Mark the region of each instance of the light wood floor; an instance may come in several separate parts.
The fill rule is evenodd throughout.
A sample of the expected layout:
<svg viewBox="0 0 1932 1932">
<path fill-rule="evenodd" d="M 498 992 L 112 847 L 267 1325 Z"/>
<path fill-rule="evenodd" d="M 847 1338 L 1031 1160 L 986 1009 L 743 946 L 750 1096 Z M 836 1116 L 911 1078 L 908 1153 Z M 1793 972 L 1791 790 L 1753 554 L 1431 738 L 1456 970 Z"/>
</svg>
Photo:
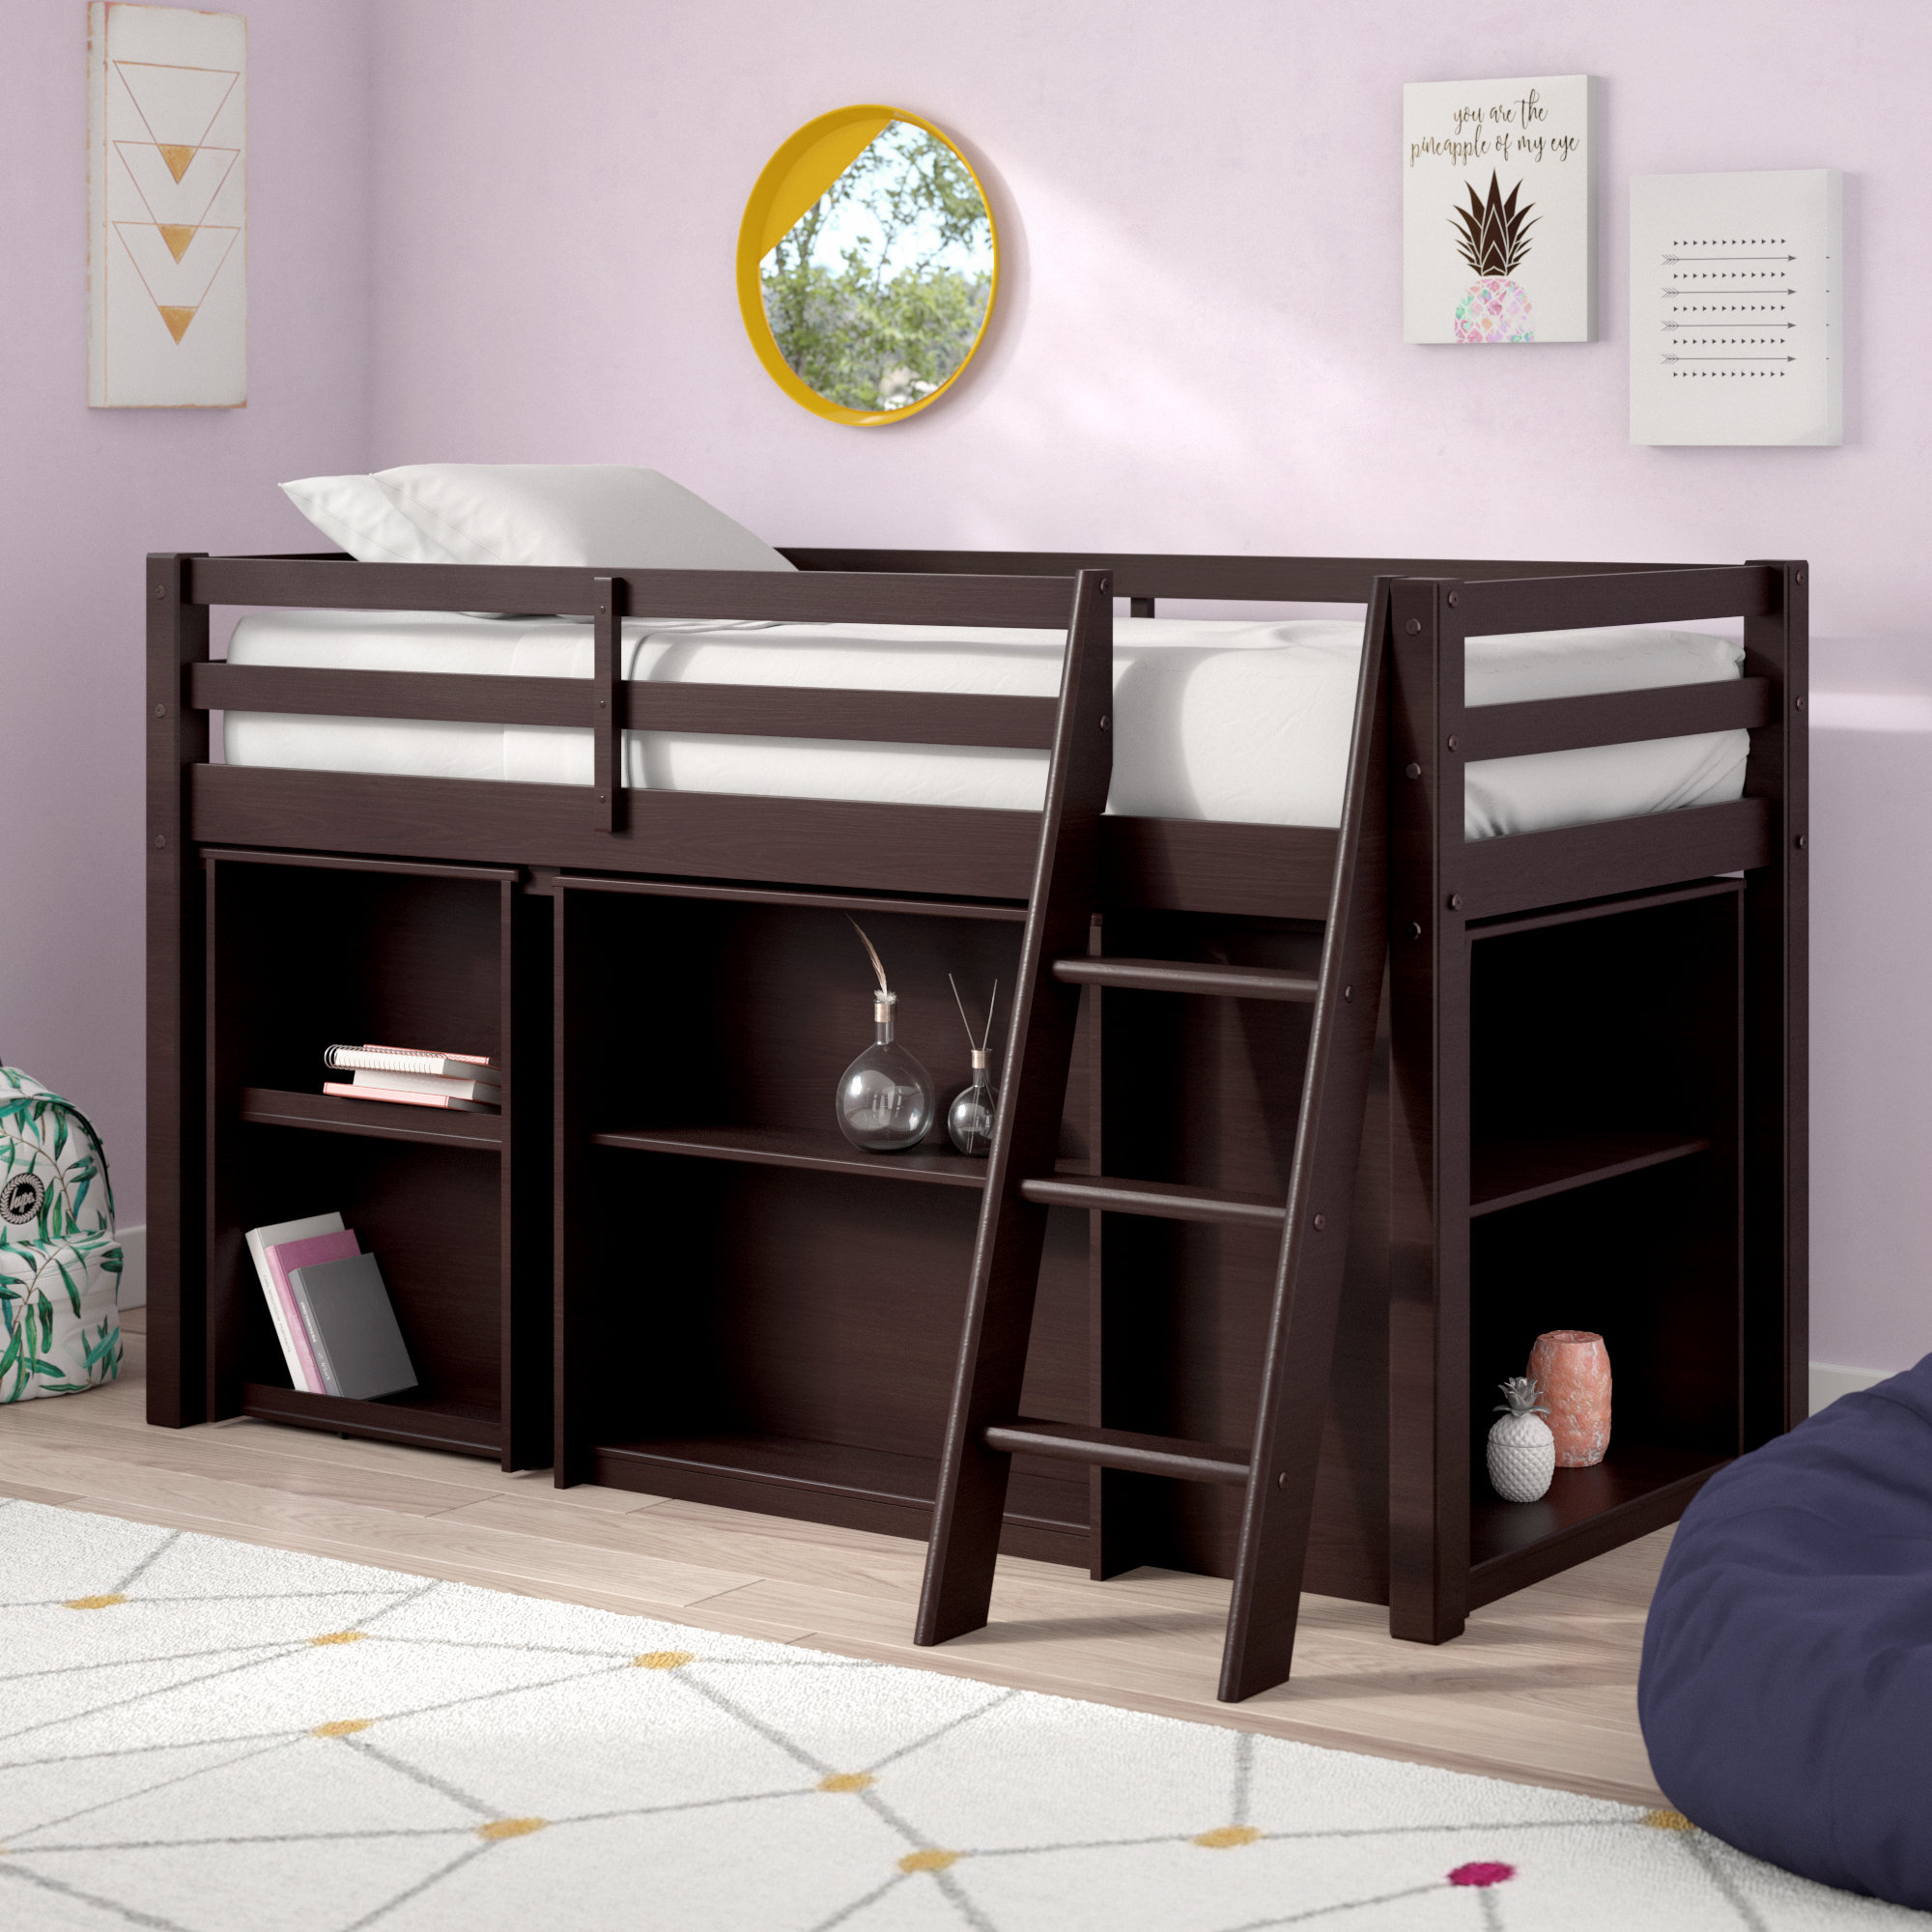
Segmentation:
<svg viewBox="0 0 1932 1932">
<path fill-rule="evenodd" d="M 0 1492 L 52 1504 L 955 1674 L 1017 1687 L 1657 1805 L 1634 1698 L 1644 1614 L 1668 1538 L 1663 1532 L 1477 1612 L 1463 1639 L 1437 1649 L 1391 1641 L 1381 1608 L 1305 1597 L 1293 1681 L 1235 1708 L 1212 1695 L 1229 1587 L 1222 1581 L 1148 1569 L 1097 1585 L 1071 1568 L 1003 1559 L 990 1628 L 934 1650 L 908 1642 L 923 1552 L 922 1544 L 589 1487 L 556 1492 L 546 1475 L 508 1477 L 484 1462 L 243 1420 L 172 1433 L 145 1426 L 140 1311 L 128 1318 L 128 1371 L 113 1388 L 0 1408 Z"/>
</svg>

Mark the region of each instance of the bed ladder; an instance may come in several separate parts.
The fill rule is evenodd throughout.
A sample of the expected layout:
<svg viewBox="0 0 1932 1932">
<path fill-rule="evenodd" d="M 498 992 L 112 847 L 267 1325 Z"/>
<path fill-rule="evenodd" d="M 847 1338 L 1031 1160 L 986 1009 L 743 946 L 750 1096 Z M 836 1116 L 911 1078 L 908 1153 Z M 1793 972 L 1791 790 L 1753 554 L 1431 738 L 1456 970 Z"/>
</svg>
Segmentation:
<svg viewBox="0 0 1932 1932">
<path fill-rule="evenodd" d="M 1015 1453 L 1242 1489 L 1245 1495 L 1218 1697 L 1236 1702 L 1286 1680 L 1291 1669 L 1386 949 L 1388 585 L 1379 580 L 1370 606 L 1328 915 L 1318 975 L 1190 962 L 1091 956 L 1084 948 L 1091 913 L 1098 907 L 1097 833 L 1110 761 L 1091 757 L 1081 721 L 1112 701 L 1094 672 L 1108 653 L 1082 653 L 1079 618 L 1072 631 L 1011 1031 L 970 1280 L 915 1641 L 936 1645 L 986 1624 L 1011 1461 Z M 1023 1417 L 1018 1412 L 1048 1209 L 1054 1206 L 1167 1218 L 1276 1225 L 1282 1232 L 1255 1429 L 1247 1445 L 1223 1445 Z M 1053 1169 L 1082 985 L 1185 995 L 1313 1003 L 1314 1012 L 1286 1200 L 1137 1179 L 1057 1175 Z"/>
</svg>

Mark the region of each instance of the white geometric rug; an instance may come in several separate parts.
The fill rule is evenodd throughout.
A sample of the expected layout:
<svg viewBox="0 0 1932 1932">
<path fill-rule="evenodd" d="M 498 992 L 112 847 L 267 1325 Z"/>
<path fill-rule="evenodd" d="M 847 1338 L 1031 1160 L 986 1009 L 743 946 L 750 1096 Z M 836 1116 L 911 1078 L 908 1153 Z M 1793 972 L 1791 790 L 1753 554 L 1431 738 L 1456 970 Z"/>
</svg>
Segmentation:
<svg viewBox="0 0 1932 1932">
<path fill-rule="evenodd" d="M 8 1500 L 0 1523 L 0 1920 L 43 1932 L 1250 1932 L 1298 1925 L 1360 1932 L 1811 1932 L 1932 1925 L 1932 1918 L 1819 1888 L 1747 1860 L 1663 1813 L 280 1551 Z"/>
</svg>

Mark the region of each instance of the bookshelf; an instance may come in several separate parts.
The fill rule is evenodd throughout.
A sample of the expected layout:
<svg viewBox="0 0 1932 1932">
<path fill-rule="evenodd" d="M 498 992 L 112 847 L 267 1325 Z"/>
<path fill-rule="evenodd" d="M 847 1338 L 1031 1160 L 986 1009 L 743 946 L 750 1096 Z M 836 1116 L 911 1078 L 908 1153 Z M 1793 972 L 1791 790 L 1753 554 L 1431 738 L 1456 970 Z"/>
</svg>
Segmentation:
<svg viewBox="0 0 1932 1932">
<path fill-rule="evenodd" d="M 846 1144 L 832 1119 L 839 1072 L 871 1038 L 870 969 L 850 919 L 877 944 L 899 998 L 896 1029 L 947 1095 L 968 1080 L 967 1039 L 946 981 L 949 970 L 977 1006 L 996 980 L 1012 988 L 1022 923 L 1007 904 L 721 889 L 563 878 L 557 894 L 557 1156 L 564 1179 L 555 1241 L 559 1323 L 557 1476 L 915 1536 L 926 1529 L 985 1164 L 934 1140 L 906 1154 L 867 1154 Z M 1023 1554 L 1086 1561 L 1088 1481 L 1045 1463 L 1018 1471 L 1006 1546 Z M 1043 1280 L 1042 1315 L 1075 1350 L 1086 1320 L 1085 1215 L 1076 1215 Z M 1081 1419 L 1085 1389 L 1074 1379 L 1039 1396 L 1067 1420 Z"/>
<path fill-rule="evenodd" d="M 1471 926 L 1470 1267 L 1470 1601 L 1485 1602 L 1564 1567 L 1577 1541 L 1620 1524 L 1647 1528 L 1674 1519 L 1698 1483 L 1741 1449 L 1744 1328 L 1743 1177 L 1743 881 L 1723 879 L 1602 905 Z M 1602 1333 L 1614 1375 L 1612 1437 L 1603 1464 L 1557 1472 L 1549 1493 L 1534 1506 L 1500 1503 L 1487 1484 L 1485 1442 L 1502 1378 L 1521 1373 L 1535 1335 L 1555 1326 Z"/>
<path fill-rule="evenodd" d="M 203 854 L 206 921 L 208 1400 L 211 1417 L 244 1413 L 300 1426 L 491 1457 L 513 1468 L 549 1463 L 549 1196 L 548 901 L 528 895 L 518 870 L 215 849 Z M 335 1209 L 378 1258 L 420 1382 L 415 1390 L 372 1402 L 294 1390 L 242 1237 L 248 1228 Z M 342 1040 L 419 1041 L 490 1055 L 505 1071 L 502 1113 L 447 1113 L 322 1094 L 324 1048 Z M 536 1024 L 513 1017 L 536 1002 Z"/>
<path fill-rule="evenodd" d="M 1015 971 L 1021 919 L 1010 903 L 222 850 L 207 853 L 210 1410 L 464 1453 L 660 1495 L 912 1536 L 924 1534 L 983 1166 L 938 1142 L 894 1156 L 851 1149 L 831 1120 L 835 1079 L 870 1037 L 868 965 L 847 920 L 866 924 L 900 993 L 898 1031 L 948 1094 L 967 1078 L 966 1040 L 945 981 L 950 969 L 975 1003 Z M 1487 1601 L 1675 1514 L 1702 1478 L 1738 1451 L 1742 1366 L 1740 890 L 1724 881 L 1471 925 L 1470 1152 L 1463 1227 L 1469 1271 L 1467 1542 L 1471 1602 Z M 1076 1189 L 1095 1172 L 1160 1189 L 1278 1202 L 1291 1148 L 1306 1008 L 1095 987 L 1088 992 L 1057 1168 L 1072 1204 L 1053 1211 L 1024 1402 L 1029 1416 L 1201 1439 L 1242 1437 L 1277 1235 L 1264 1216 L 1208 1224 L 1088 1211 Z M 382 1260 L 423 1386 L 382 1402 L 349 1402 L 290 1389 L 240 1236 L 251 1225 L 337 1207 Z M 1386 1084 L 1372 1098 L 1310 1587 L 1364 1599 L 1386 1596 L 1390 1241 L 1374 1165 L 1390 1130 Z M 1019 1460 L 1002 1548 L 1107 1574 L 1144 1562 L 1226 1574 L 1236 1533 L 1232 1492 Z M 1606 1335 L 1618 1387 L 1611 1456 L 1599 1469 L 1561 1472 L 1542 1504 L 1504 1506 L 1489 1493 L 1482 1454 L 1494 1390 L 1548 1326 L 1593 1327 Z M 503 1113 L 437 1115 L 320 1094 L 324 1046 L 357 1037 L 431 1041 L 502 1062 Z M 1313 923 L 1116 909 L 1094 923 L 1093 946 L 1110 954 L 1308 972 L 1320 938 Z"/>
</svg>

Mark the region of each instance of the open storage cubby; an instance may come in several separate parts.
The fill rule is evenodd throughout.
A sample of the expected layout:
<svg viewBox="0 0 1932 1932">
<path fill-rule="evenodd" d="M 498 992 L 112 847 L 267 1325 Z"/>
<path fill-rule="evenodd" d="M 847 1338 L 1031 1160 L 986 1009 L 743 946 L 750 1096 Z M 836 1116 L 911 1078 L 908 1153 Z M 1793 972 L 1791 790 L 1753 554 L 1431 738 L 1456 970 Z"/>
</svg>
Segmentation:
<svg viewBox="0 0 1932 1932">
<path fill-rule="evenodd" d="M 896 1035 L 931 1071 L 942 1102 L 968 1081 L 967 1038 L 946 979 L 951 971 L 976 1016 L 998 979 L 997 1050 L 1016 974 L 1023 910 L 1007 905 L 564 877 L 558 881 L 557 1114 L 558 1477 L 922 1537 L 926 1533 L 986 1162 L 955 1154 L 940 1127 L 918 1151 L 867 1154 L 842 1139 L 832 1111 L 838 1074 L 872 1038 L 872 972 L 851 921 L 877 945 L 897 997 Z M 1070 1421 L 1085 1418 L 1086 1216 L 1056 1213 L 1042 1281 L 1029 1412 Z M 1021 1463 L 1009 1500 L 1006 1548 L 1065 1562 L 1086 1560 L 1088 1480 L 1061 1465 Z"/>
<path fill-rule="evenodd" d="M 542 1351 L 548 1306 L 548 1188 L 520 1204 L 517 1181 L 545 1175 L 548 1150 L 548 1040 L 542 1029 L 516 1024 L 517 1002 L 547 990 L 549 901 L 526 897 L 518 870 L 216 850 L 205 853 L 208 1080 L 208 1401 L 211 1417 L 241 1414 L 500 1458 L 507 1468 L 547 1463 L 549 1391 Z M 335 1209 L 380 1263 L 420 1386 L 375 1402 L 294 1390 L 243 1236 L 249 1228 Z M 322 1094 L 327 1045 L 370 1042 L 485 1055 L 503 1069 L 501 1113 L 450 1112 Z"/>
<path fill-rule="evenodd" d="M 1678 891 L 1472 925 L 1470 1293 L 1471 1572 L 1477 1601 L 1557 1566 L 1554 1549 L 1619 1511 L 1675 1516 L 1688 1490 L 1742 1449 L 1743 882 L 1723 879 Z M 1559 1327 L 1602 1333 L 1613 1375 L 1612 1435 L 1605 1461 L 1593 1468 L 1558 1469 L 1548 1496 L 1530 1505 L 1501 1502 L 1488 1485 L 1484 1448 L 1501 1379 L 1523 1373 L 1536 1335 Z"/>
</svg>

